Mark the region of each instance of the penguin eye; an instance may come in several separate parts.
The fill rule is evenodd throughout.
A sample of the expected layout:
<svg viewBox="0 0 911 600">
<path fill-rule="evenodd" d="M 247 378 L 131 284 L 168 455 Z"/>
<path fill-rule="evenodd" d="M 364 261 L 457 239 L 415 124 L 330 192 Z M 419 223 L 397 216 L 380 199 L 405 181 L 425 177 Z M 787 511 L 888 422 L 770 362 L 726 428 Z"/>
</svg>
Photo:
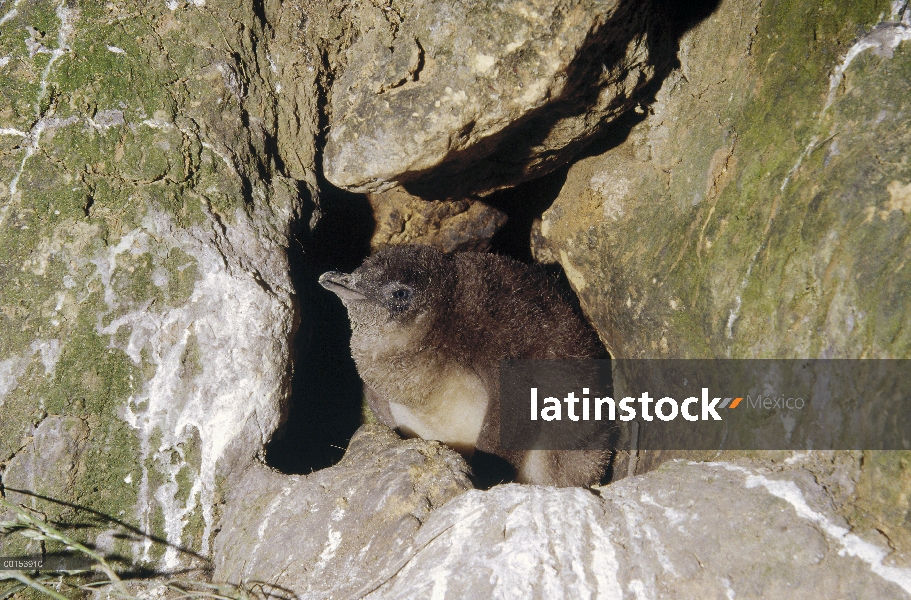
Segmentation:
<svg viewBox="0 0 911 600">
<path fill-rule="evenodd" d="M 407 312 L 410 307 L 413 293 L 409 286 L 397 285 L 386 291 L 386 306 L 392 315 L 399 315 Z"/>
</svg>

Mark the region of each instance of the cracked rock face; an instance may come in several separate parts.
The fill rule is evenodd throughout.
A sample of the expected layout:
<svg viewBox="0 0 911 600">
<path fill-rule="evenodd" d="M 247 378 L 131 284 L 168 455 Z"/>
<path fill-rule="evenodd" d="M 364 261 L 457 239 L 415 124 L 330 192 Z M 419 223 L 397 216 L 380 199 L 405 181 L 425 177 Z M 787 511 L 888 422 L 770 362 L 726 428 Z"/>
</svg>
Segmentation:
<svg viewBox="0 0 911 600">
<path fill-rule="evenodd" d="M 463 3 L 430 0 L 410 3 L 392 2 L 373 12 L 363 12 L 355 23 L 362 33 L 344 55 L 345 66 L 332 85 L 330 130 L 323 160 L 326 177 L 335 185 L 357 192 L 382 191 L 400 183 L 424 198 L 455 198 L 484 193 L 539 176 L 565 163 L 581 144 L 631 105 L 633 93 L 654 75 L 646 39 L 648 3 L 601 0 L 554 4 L 534 1 Z"/>
</svg>

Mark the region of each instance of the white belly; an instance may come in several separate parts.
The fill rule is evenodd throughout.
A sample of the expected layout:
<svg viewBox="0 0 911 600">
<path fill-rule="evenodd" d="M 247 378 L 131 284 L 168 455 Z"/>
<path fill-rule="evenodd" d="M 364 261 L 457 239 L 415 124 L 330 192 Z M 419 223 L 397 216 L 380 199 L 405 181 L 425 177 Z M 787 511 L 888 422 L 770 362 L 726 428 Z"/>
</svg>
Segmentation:
<svg viewBox="0 0 911 600">
<path fill-rule="evenodd" d="M 439 441 L 451 447 L 467 457 L 471 456 L 483 425 L 488 403 L 488 394 L 480 379 L 473 374 L 461 372 L 449 376 L 427 396 L 419 407 L 393 402 L 389 403 L 391 413 L 396 422 L 396 426 L 403 435 L 407 436 Z"/>
</svg>

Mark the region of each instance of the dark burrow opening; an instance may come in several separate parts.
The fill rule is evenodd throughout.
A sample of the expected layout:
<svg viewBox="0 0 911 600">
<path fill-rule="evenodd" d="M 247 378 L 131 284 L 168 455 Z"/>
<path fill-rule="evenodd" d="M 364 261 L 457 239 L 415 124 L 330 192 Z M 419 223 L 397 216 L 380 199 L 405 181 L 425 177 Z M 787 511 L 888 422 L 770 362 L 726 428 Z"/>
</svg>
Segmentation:
<svg viewBox="0 0 911 600">
<path fill-rule="evenodd" d="M 336 464 L 342 457 L 354 432 L 364 420 L 362 384 L 350 354 L 349 343 L 351 333 L 345 309 L 335 295 L 318 285 L 317 278 L 327 270 L 350 272 L 368 256 L 370 240 L 376 226 L 367 197 L 337 189 L 320 176 L 320 221 L 312 232 L 302 231 L 288 250 L 292 280 L 298 293 L 303 319 L 293 344 L 298 353 L 294 360 L 288 417 L 266 449 L 266 463 L 287 474 L 305 474 Z M 490 195 L 483 200 L 507 214 L 508 222 L 492 239 L 490 251 L 509 256 L 526 263 L 533 263 L 530 240 L 533 224 L 556 199 L 566 180 L 571 163 L 542 177 Z M 673 0 L 655 0 L 655 10 L 663 15 L 667 33 L 673 42 L 668 49 L 675 56 L 680 36 L 718 8 L 719 0 L 699 0 L 690 4 Z M 631 110 L 612 123 L 577 155 L 573 162 L 602 153 L 623 143 L 634 126 L 645 118 L 645 113 Z M 496 461 L 488 465 L 474 465 L 485 470 L 476 483 L 485 487 L 506 479 Z M 674 60 L 663 75 L 641 92 L 640 106 L 649 108 L 664 78 L 678 64 Z M 578 301 L 559 265 L 544 265 L 567 293 L 581 315 Z M 602 481 L 611 480 L 610 465 Z"/>
<path fill-rule="evenodd" d="M 289 249 L 291 277 L 299 296 L 302 321 L 293 344 L 298 353 L 294 360 L 288 418 L 266 449 L 266 463 L 287 474 L 305 474 L 336 464 L 341 458 L 354 432 L 362 422 L 362 384 L 350 354 L 349 343 L 351 334 L 346 311 L 336 295 L 322 288 L 317 282 L 319 275 L 330 270 L 349 272 L 358 266 L 369 254 L 369 242 L 375 225 L 370 207 L 364 195 L 349 193 L 324 183 L 321 187 L 320 208 L 322 215 L 312 233 L 301 231 Z"/>
<path fill-rule="evenodd" d="M 330 270 L 352 272 L 370 253 L 370 241 L 376 225 L 367 196 L 340 190 L 320 177 L 320 218 L 312 233 L 302 229 L 288 250 L 292 281 L 299 295 L 302 321 L 293 343 L 298 353 L 294 361 L 287 420 L 266 448 L 266 463 L 286 474 L 307 474 L 336 464 L 343 456 L 353 434 L 365 420 L 363 386 L 350 353 L 349 343 L 351 332 L 346 311 L 336 295 L 322 288 L 317 282 L 319 275 Z M 569 164 L 543 177 L 495 193 L 481 200 L 506 213 L 508 221 L 492 238 L 490 251 L 508 256 L 527 264 L 533 264 L 531 240 L 533 225 L 555 201 L 566 181 Z M 632 111 L 617 120 L 581 152 L 577 160 L 602 153 L 624 142 L 631 129 L 645 117 Z M 473 461 L 477 486 L 484 488 L 511 479 L 511 468 L 494 456 Z M 541 265 L 557 282 L 580 316 L 583 311 L 559 264 Z M 612 479 L 609 466 L 602 482 Z"/>
<path fill-rule="evenodd" d="M 317 282 L 319 275 L 329 270 L 351 272 L 370 254 L 369 242 L 376 226 L 366 196 L 343 191 L 323 181 L 320 194 L 321 218 L 312 233 L 300 232 L 289 251 L 292 279 L 299 296 L 302 318 L 294 343 L 298 353 L 294 360 L 288 418 L 266 449 L 266 463 L 287 474 L 306 474 L 336 464 L 342 457 L 354 432 L 365 420 L 362 384 L 350 354 L 349 342 L 351 333 L 346 311 L 336 295 L 322 288 Z M 534 263 L 530 242 L 533 223 L 556 199 L 566 179 L 568 166 L 539 179 L 493 194 L 483 200 L 507 214 L 509 220 L 491 241 L 491 252 L 506 255 L 528 264 Z M 511 469 L 494 456 L 473 461 L 477 486 L 486 487 L 511 479 Z M 542 265 L 559 283 L 580 314 L 581 310 L 560 265 Z"/>
</svg>

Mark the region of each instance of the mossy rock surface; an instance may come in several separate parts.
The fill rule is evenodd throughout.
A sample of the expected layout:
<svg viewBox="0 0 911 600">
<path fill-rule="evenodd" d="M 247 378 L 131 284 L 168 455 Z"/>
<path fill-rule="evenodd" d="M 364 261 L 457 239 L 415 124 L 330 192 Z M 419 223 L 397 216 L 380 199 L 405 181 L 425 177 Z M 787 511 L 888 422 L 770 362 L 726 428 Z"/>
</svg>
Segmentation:
<svg viewBox="0 0 911 600">
<path fill-rule="evenodd" d="M 729 1 L 681 40 L 681 68 L 669 77 L 644 116 L 619 147 L 576 163 L 541 226 L 550 253 L 559 258 L 611 352 L 617 357 L 844 358 L 906 358 L 911 354 L 908 250 L 911 208 L 908 204 L 911 167 L 906 150 L 909 143 L 911 35 L 887 2 L 837 4 Z"/>
<path fill-rule="evenodd" d="M 907 151 L 911 141 L 911 10 L 902 2 L 728 1 L 680 39 L 680 69 L 671 74 L 646 110 L 600 148 L 571 167 L 559 197 L 544 214 L 537 237 L 536 256 L 561 262 L 584 308 L 614 357 L 628 358 L 911 358 L 911 160 Z M 829 483 L 840 512 L 861 529 L 885 532 L 894 546 L 907 550 L 907 481 L 906 452 L 824 453 L 796 459 Z M 631 473 L 650 469 L 672 458 L 713 459 L 718 453 L 664 452 L 643 453 Z M 784 466 L 787 453 L 746 452 L 729 454 Z M 623 453 L 614 473 L 626 474 L 630 464 Z"/>
<path fill-rule="evenodd" d="M 300 100 L 279 125 L 276 88 L 281 78 L 266 45 L 275 34 L 266 22 L 275 2 L 257 11 L 245 2 L 58 2 L 40 0 L 0 4 L 0 453 L 0 477 L 9 497 L 66 522 L 93 521 L 94 527 L 81 532 L 104 549 L 145 564 L 177 567 L 208 553 L 216 524 L 216 504 L 232 467 L 259 452 L 278 425 L 287 391 L 291 341 L 298 317 L 286 257 L 291 225 L 307 207 L 307 183 L 290 178 L 275 149 L 289 119 L 308 131 L 313 127 Z M 296 150 L 311 174 L 297 163 L 298 179 L 313 178 L 306 142 Z M 132 528 L 148 535 L 126 539 L 114 534 Z"/>
</svg>

